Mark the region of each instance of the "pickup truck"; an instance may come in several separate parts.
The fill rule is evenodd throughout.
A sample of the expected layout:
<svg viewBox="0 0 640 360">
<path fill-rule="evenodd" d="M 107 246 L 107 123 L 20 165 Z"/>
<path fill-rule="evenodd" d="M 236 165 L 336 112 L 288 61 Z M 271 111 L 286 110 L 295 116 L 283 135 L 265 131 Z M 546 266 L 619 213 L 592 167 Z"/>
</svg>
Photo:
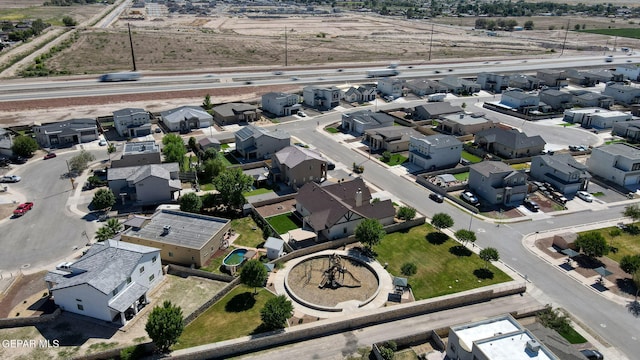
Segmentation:
<svg viewBox="0 0 640 360">
<path fill-rule="evenodd" d="M 26 202 L 21 204 L 13 211 L 14 216 L 21 216 L 33 208 L 33 202 Z"/>
</svg>

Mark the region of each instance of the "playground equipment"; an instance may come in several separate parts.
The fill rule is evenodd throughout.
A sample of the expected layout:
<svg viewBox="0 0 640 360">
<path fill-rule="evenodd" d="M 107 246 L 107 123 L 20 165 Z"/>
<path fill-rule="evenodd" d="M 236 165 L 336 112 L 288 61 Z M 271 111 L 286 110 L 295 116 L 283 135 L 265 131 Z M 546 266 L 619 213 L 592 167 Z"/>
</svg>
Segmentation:
<svg viewBox="0 0 640 360">
<path fill-rule="evenodd" d="M 320 288 L 330 288 L 334 289 L 345 286 L 345 275 L 348 275 L 357 285 L 348 287 L 359 287 L 361 283 L 343 264 L 342 258 L 338 254 L 334 253 L 329 258 L 329 263 L 328 268 L 324 270 L 323 275 L 321 281 L 318 286 Z"/>
</svg>

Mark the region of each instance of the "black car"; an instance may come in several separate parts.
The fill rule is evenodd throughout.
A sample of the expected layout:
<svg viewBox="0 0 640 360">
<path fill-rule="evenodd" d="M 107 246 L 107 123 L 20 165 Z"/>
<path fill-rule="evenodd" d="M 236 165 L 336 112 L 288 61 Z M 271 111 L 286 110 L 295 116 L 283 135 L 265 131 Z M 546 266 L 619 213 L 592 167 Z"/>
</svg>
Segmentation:
<svg viewBox="0 0 640 360">
<path fill-rule="evenodd" d="M 599 351 L 590 349 L 585 349 L 580 351 L 587 359 L 592 360 L 602 360 L 605 358 L 604 357 Z"/>
<path fill-rule="evenodd" d="M 331 162 L 328 162 L 327 165 L 327 170 L 334 170 L 335 168 L 335 164 Z"/>
<path fill-rule="evenodd" d="M 429 193 L 429 198 L 434 201 L 438 203 L 443 203 L 444 199 L 445 198 L 441 195 L 436 193 L 431 193 L 430 195 Z"/>
<path fill-rule="evenodd" d="M 539 211 L 539 205 L 534 201 L 529 199 L 525 199 L 523 202 L 523 205 L 528 209 L 533 212 L 535 212 Z"/>
<path fill-rule="evenodd" d="M 14 164 L 22 164 L 26 163 L 28 159 L 24 157 L 19 156 L 12 159 L 12 160 Z"/>
</svg>

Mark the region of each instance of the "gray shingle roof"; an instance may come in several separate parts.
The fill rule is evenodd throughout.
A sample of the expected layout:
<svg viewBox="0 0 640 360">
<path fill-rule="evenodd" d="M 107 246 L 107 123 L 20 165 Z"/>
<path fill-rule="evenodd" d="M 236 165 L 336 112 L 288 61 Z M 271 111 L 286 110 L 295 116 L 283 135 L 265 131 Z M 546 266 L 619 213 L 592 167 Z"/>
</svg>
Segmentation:
<svg viewBox="0 0 640 360">
<path fill-rule="evenodd" d="M 254 105 L 243 103 L 226 103 L 212 108 L 212 111 L 221 115 L 225 117 L 233 116 L 238 113 L 242 113 L 246 111 L 252 111 L 258 108 Z"/>
<path fill-rule="evenodd" d="M 277 159 L 280 164 L 285 165 L 290 168 L 294 167 L 305 161 L 309 160 L 314 159 L 322 161 L 326 161 L 321 154 L 309 149 L 296 146 L 288 146 L 277 152 L 275 155 Z"/>
<path fill-rule="evenodd" d="M 117 110 L 113 112 L 114 117 L 123 116 L 130 116 L 134 114 L 143 113 L 144 113 L 148 112 L 144 109 L 140 108 L 125 108 L 123 109 Z"/>
<path fill-rule="evenodd" d="M 427 136 L 423 138 L 415 138 L 418 140 L 429 144 L 433 149 L 450 147 L 451 146 L 461 145 L 462 144 L 456 137 L 448 135 L 440 134 L 436 134 L 438 135 L 433 135 Z"/>
<path fill-rule="evenodd" d="M 135 301 L 137 299 L 147 292 L 148 288 L 147 287 L 137 283 L 133 283 L 123 291 L 117 294 L 109 303 L 109 307 L 114 310 L 119 312 L 123 312 L 129 308 Z"/>
<path fill-rule="evenodd" d="M 277 129 L 272 131 L 268 129 L 263 128 L 252 125 L 249 125 L 235 132 L 235 135 L 239 137 L 241 140 L 245 140 L 251 137 L 257 138 L 261 136 L 265 136 L 272 137 L 278 139 L 286 139 L 290 138 L 290 134 L 284 131 Z"/>
<path fill-rule="evenodd" d="M 366 124 L 383 124 L 395 121 L 394 120 L 393 117 L 385 113 L 373 112 L 370 110 L 363 110 L 361 111 L 357 111 L 344 116 L 348 116 L 358 122 Z"/>
<path fill-rule="evenodd" d="M 521 91 L 507 91 L 503 93 L 503 97 L 506 96 L 512 97 L 513 98 L 522 100 L 525 99 L 534 97 L 538 97 L 535 95 L 529 94 L 525 92 Z"/>
<path fill-rule="evenodd" d="M 640 148 L 634 146 L 629 144 L 621 143 L 614 144 L 606 145 L 596 148 L 598 151 L 602 151 L 608 153 L 623 156 L 632 159 L 640 159 Z"/>
<path fill-rule="evenodd" d="M 136 166 L 117 168 L 109 168 L 107 174 L 107 178 L 109 181 L 114 180 L 120 180 L 129 179 L 132 175 L 136 174 L 140 174 L 145 171 L 147 171 L 147 168 L 160 168 L 168 172 L 179 172 L 179 163 L 164 163 L 162 164 L 152 164 L 148 165 Z M 157 172 L 153 174 L 160 174 L 160 172 Z"/>
<path fill-rule="evenodd" d="M 435 102 L 433 103 L 429 103 L 422 105 L 416 107 L 416 109 L 421 108 L 426 112 L 427 112 L 432 116 L 437 116 L 447 114 L 451 114 L 461 112 L 463 109 L 459 106 L 454 106 L 448 102 Z"/>
<path fill-rule="evenodd" d="M 470 165 L 470 168 L 473 169 L 481 174 L 486 177 L 490 177 L 491 174 L 504 173 L 510 173 L 516 171 L 512 167 L 500 161 L 482 161 L 482 162 Z"/>
<path fill-rule="evenodd" d="M 587 175 L 589 175 L 587 171 L 587 166 L 577 161 L 569 154 L 558 154 L 553 156 L 549 155 L 543 155 L 539 156 L 540 160 L 550 167 L 564 173 L 569 173 L 574 171 L 579 170 L 583 172 Z"/>
<path fill-rule="evenodd" d="M 37 128 L 46 133 L 58 133 L 62 135 L 77 134 L 78 131 L 85 130 L 97 130 L 96 119 L 80 118 L 82 119 L 74 119 L 38 126 Z"/>
<path fill-rule="evenodd" d="M 213 120 L 212 116 L 199 106 L 183 106 L 177 108 L 161 112 L 161 116 L 164 121 L 170 123 L 178 123 L 183 120 L 188 119 L 196 118 L 202 120 Z"/>
<path fill-rule="evenodd" d="M 538 135 L 532 136 L 530 137 L 523 133 L 515 129 L 508 130 L 500 128 L 486 129 L 475 134 L 476 139 L 483 138 L 487 139 L 488 142 L 494 142 L 505 146 L 512 149 L 519 149 L 538 146 L 543 146 L 547 143 Z"/>
<path fill-rule="evenodd" d="M 141 258 L 145 254 L 155 252 L 160 250 L 155 248 L 113 240 L 110 239 L 100 243 L 93 244 L 86 254 L 71 265 L 71 269 L 77 269 L 77 274 L 76 272 L 69 274 L 65 272 L 56 270 L 48 272 L 45 276 L 45 281 L 50 281 L 56 284 L 51 290 L 55 290 L 85 284 L 93 287 L 104 294 L 109 294 L 118 286 L 128 279 L 138 264 Z"/>
</svg>

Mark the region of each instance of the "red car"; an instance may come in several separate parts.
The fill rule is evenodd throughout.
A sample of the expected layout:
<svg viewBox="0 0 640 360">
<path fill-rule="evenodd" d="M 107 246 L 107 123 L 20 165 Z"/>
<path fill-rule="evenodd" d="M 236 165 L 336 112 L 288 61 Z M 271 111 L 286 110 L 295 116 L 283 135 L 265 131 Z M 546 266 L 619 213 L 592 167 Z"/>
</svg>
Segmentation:
<svg viewBox="0 0 640 360">
<path fill-rule="evenodd" d="M 57 156 L 55 153 L 49 153 L 44 156 L 44 160 L 54 158 Z"/>
<path fill-rule="evenodd" d="M 21 216 L 33 208 L 33 202 L 25 202 L 27 203 L 20 204 L 17 208 L 13 213 L 16 216 Z"/>
</svg>

